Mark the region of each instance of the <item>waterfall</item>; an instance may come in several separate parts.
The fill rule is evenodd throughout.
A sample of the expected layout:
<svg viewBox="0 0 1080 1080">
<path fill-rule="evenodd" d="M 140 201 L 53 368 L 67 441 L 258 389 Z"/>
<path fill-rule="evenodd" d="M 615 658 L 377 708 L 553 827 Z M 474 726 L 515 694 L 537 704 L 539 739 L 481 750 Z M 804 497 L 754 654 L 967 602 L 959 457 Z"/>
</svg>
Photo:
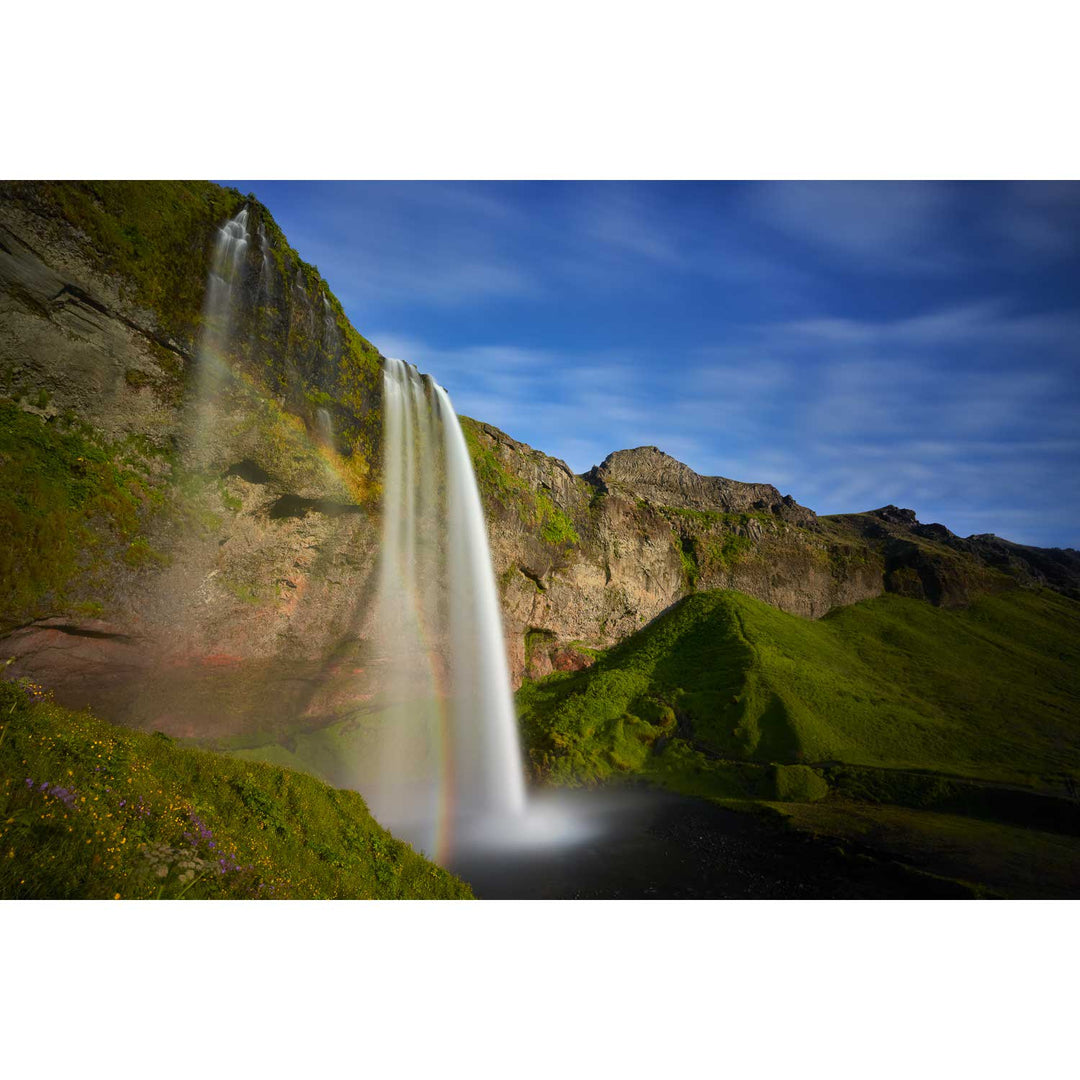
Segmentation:
<svg viewBox="0 0 1080 1080">
<path fill-rule="evenodd" d="M 322 348 L 329 354 L 336 353 L 340 335 L 335 316 L 328 299 L 324 295 L 322 299 L 323 307 L 323 322 L 321 340 Z"/>
<path fill-rule="evenodd" d="M 202 322 L 197 352 L 198 372 L 194 426 L 194 448 L 197 461 L 205 451 L 224 377 L 228 370 L 227 352 L 231 341 L 235 295 L 242 280 L 249 237 L 247 228 L 248 210 L 245 206 L 237 215 L 218 230 L 202 313 Z"/>
<path fill-rule="evenodd" d="M 476 838 L 497 834 L 518 839 L 527 825 L 524 768 L 506 658 L 501 615 L 481 502 L 465 438 L 447 392 L 411 365 L 391 358 L 383 369 L 383 478 L 382 539 L 366 665 L 356 699 L 365 703 L 349 720 L 359 737 L 352 750 L 342 750 L 340 777 L 361 791 L 378 819 L 420 850 L 443 861 Z M 235 347 L 233 326 L 248 263 L 256 277 L 243 292 L 258 305 L 272 297 L 273 277 L 268 237 L 262 224 L 255 231 L 259 252 L 250 251 L 249 210 L 245 208 L 218 230 L 207 287 L 198 348 L 197 392 L 192 407 L 193 461 L 206 469 Z M 323 296 L 321 336 L 316 312 L 298 268 L 288 318 L 303 318 L 326 354 L 341 346 L 334 307 Z M 312 445 L 332 452 L 335 435 L 332 413 L 322 406 L 315 411 Z M 248 343 L 254 355 L 258 339 L 253 327 Z M 296 376 L 290 357 L 285 357 L 286 372 Z"/>
<path fill-rule="evenodd" d="M 371 774 L 359 784 L 379 820 L 429 854 L 445 858 L 453 834 L 516 817 L 525 810 L 524 774 L 495 582 L 481 503 L 464 436 L 446 391 L 408 364 L 390 358 L 384 368 L 384 473 L 382 550 L 375 624 L 381 690 Z"/>
<path fill-rule="evenodd" d="M 333 448 L 334 442 L 334 434 L 332 418 L 327 408 L 320 407 L 316 409 L 315 425 L 317 440 L 323 447 Z"/>
<path fill-rule="evenodd" d="M 261 258 L 259 285 L 259 292 L 260 300 L 269 300 L 272 294 L 271 259 L 269 251 L 269 243 L 264 224 L 260 223 L 258 230 Z"/>
</svg>

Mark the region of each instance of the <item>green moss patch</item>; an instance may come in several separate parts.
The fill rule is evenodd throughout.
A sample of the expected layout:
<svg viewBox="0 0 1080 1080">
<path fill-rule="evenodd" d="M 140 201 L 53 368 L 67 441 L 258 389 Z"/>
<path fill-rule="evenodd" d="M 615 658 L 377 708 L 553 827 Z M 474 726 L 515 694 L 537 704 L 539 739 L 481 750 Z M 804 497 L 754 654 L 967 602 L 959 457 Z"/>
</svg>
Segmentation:
<svg viewBox="0 0 1080 1080">
<path fill-rule="evenodd" d="M 542 540 L 553 547 L 565 550 L 581 545 L 581 540 L 571 518 L 555 504 L 546 490 L 535 491 L 522 479 L 503 464 L 495 450 L 480 438 L 478 422 L 466 417 L 459 417 L 472 461 L 474 472 L 481 495 L 489 512 L 493 502 L 517 515 L 522 524 L 531 530 Z"/>
<path fill-rule="evenodd" d="M 775 790 L 774 798 L 781 801 L 813 802 L 826 796 L 829 792 L 829 785 L 819 771 L 803 765 L 778 765 L 773 767 L 770 778 Z"/>
<path fill-rule="evenodd" d="M 103 589 L 112 564 L 118 560 L 131 569 L 155 568 L 167 561 L 141 533 L 150 517 L 165 504 L 161 487 L 140 464 L 143 456 L 133 448 L 109 443 L 84 425 L 56 420 L 50 422 L 20 409 L 13 401 L 0 400 L 0 530 L 5 538 L 0 548 L 0 626 L 63 611 L 78 603 L 100 604 L 102 599 L 92 594 Z"/>
</svg>

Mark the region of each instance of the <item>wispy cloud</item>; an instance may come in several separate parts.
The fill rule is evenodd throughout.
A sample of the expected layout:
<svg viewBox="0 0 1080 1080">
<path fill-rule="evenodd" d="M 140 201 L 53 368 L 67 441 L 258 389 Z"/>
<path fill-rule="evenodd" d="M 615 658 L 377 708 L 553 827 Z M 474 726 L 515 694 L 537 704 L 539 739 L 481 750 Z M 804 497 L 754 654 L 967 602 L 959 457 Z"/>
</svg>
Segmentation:
<svg viewBox="0 0 1080 1080">
<path fill-rule="evenodd" d="M 962 531 L 1001 531 L 1016 522 L 1013 539 L 1048 542 L 1035 514 L 1025 519 L 1022 512 L 1048 498 L 1031 479 L 1041 468 L 1060 477 L 1063 463 L 1080 456 L 1080 334 L 1070 313 L 1015 316 L 995 300 L 893 320 L 817 318 L 750 328 L 743 339 L 670 357 L 666 369 L 644 368 L 633 354 L 574 354 L 489 344 L 448 351 L 386 333 L 374 337 L 383 350 L 404 354 L 448 384 L 458 410 L 489 421 L 584 472 L 613 449 L 655 444 L 704 473 L 772 483 L 821 512 L 861 510 L 892 502 L 913 506 L 927 520 L 941 520 Z M 1075 472 L 1049 501 L 1080 499 L 1080 480 Z"/>
<path fill-rule="evenodd" d="M 684 265 L 687 245 L 681 241 L 678 229 L 669 218 L 662 222 L 656 219 L 653 206 L 636 188 L 620 187 L 613 190 L 590 187 L 587 195 L 575 209 L 581 235 L 591 242 L 668 267 Z"/>
<path fill-rule="evenodd" d="M 747 208 L 766 229 L 777 229 L 830 255 L 880 271 L 911 273 L 940 273 L 955 267 L 955 256 L 941 243 L 951 196 L 947 188 L 937 184 L 887 182 L 767 183 L 747 189 Z"/>
</svg>

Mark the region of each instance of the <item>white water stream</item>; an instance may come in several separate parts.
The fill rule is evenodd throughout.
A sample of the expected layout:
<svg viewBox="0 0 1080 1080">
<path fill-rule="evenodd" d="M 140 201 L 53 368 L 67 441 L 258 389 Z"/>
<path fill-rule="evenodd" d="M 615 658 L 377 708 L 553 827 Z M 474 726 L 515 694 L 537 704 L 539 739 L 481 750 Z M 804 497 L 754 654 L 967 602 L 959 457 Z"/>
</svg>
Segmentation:
<svg viewBox="0 0 1080 1080">
<path fill-rule="evenodd" d="M 247 227 L 248 211 L 246 207 L 219 229 L 204 301 L 197 355 L 198 364 L 197 393 L 194 401 L 193 448 L 196 462 L 200 463 L 205 450 L 208 435 L 214 423 L 224 375 L 228 372 L 227 352 L 231 344 L 232 326 L 236 295 L 245 267 L 245 253 L 250 239 Z"/>
<path fill-rule="evenodd" d="M 499 606 L 481 503 L 464 436 L 446 391 L 401 360 L 388 359 L 384 369 L 384 473 L 382 550 L 375 631 L 382 689 L 376 734 L 377 774 L 360 783 L 377 819 L 429 854 L 445 854 L 454 834 L 508 825 L 525 810 L 524 774 Z"/>
<path fill-rule="evenodd" d="M 366 694 L 369 679 L 378 684 L 377 698 L 363 713 L 362 752 L 352 760 L 350 771 L 379 821 L 426 853 L 445 862 L 455 845 L 521 843 L 541 823 L 527 818 L 523 761 L 507 664 L 501 616 L 482 506 L 465 438 L 447 392 L 404 361 L 389 359 L 384 365 L 383 486 L 382 540 L 374 615 L 373 664 L 359 693 Z M 206 454 L 229 364 L 228 355 L 250 241 L 246 207 L 218 231 L 207 287 L 198 352 L 198 391 L 194 400 L 193 447 L 197 463 Z M 259 226 L 258 302 L 272 295 L 271 261 L 265 228 Z M 333 447 L 333 422 L 328 409 L 318 409 L 313 440 L 327 449 Z M 329 304 L 324 299 L 322 341 L 328 348 L 339 333 Z"/>
</svg>

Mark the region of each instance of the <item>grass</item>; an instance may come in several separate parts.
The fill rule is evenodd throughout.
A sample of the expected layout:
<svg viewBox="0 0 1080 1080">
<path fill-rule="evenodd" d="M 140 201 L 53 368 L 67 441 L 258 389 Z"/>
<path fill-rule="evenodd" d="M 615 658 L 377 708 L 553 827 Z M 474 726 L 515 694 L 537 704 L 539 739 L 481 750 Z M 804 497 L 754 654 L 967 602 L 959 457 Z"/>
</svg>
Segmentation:
<svg viewBox="0 0 1080 1080">
<path fill-rule="evenodd" d="M 1080 777 L 1080 604 L 1047 592 L 1014 591 L 981 598 L 968 610 L 945 610 L 899 596 L 885 596 L 836 610 L 817 623 L 797 618 L 736 592 L 721 591 L 692 595 L 581 673 L 557 673 L 523 686 L 517 697 L 533 764 L 539 774 L 557 782 L 592 782 L 618 773 L 655 770 L 676 741 L 698 754 L 703 762 L 845 763 L 902 770 L 920 769 L 983 780 L 1048 788 Z"/>
<path fill-rule="evenodd" d="M 664 515 L 692 523 L 701 528 L 708 529 L 718 527 L 747 526 L 752 520 L 771 527 L 778 526 L 778 519 L 773 515 L 764 511 L 755 511 L 733 512 L 702 510 L 684 507 L 663 506 L 658 508 Z"/>
<path fill-rule="evenodd" d="M 892 594 L 841 608 L 815 623 L 787 614 L 734 591 L 693 594 L 579 673 L 560 673 L 521 686 L 518 703 L 534 773 L 549 783 L 575 785 L 638 778 L 736 808 L 780 812 L 792 827 L 971 886 L 979 896 L 1048 897 L 1080 896 L 1080 604 L 1052 592 L 1014 589 L 980 597 L 968 609 L 947 609 Z"/>
<path fill-rule="evenodd" d="M 973 820 L 969 817 L 884 805 L 832 801 L 823 803 L 776 805 L 772 806 L 799 830 L 880 851 L 884 850 L 911 866 L 938 876 L 975 885 L 978 891 L 1007 898 L 1056 898 L 1080 895 L 1080 837 L 995 822 Z"/>
<path fill-rule="evenodd" d="M 294 732 L 284 736 L 284 742 L 274 741 L 274 733 L 256 732 L 239 739 L 216 741 L 214 748 L 242 760 L 268 762 L 306 773 L 332 785 L 346 785 L 355 779 L 355 770 L 350 766 L 369 746 L 371 720 L 366 724 L 361 720 L 348 717 L 314 730 Z"/>
<path fill-rule="evenodd" d="M 183 747 L 161 735 L 149 735 L 115 727 L 87 713 L 64 710 L 26 680 L 0 683 L 0 898 L 469 898 L 469 887 L 391 836 L 374 821 L 357 792 L 336 790 L 311 777 L 278 767 Z"/>
<path fill-rule="evenodd" d="M 15 401 L 0 399 L 0 530 L 5 538 L 0 548 L 0 625 L 9 625 L 60 611 L 77 602 L 101 605 L 98 597 L 84 594 L 103 588 L 102 574 L 118 559 L 132 569 L 161 566 L 164 559 L 141 533 L 148 519 L 163 503 L 161 490 L 138 464 L 139 456 L 107 442 L 82 423 L 59 420 L 48 422 L 19 408 Z"/>
</svg>

